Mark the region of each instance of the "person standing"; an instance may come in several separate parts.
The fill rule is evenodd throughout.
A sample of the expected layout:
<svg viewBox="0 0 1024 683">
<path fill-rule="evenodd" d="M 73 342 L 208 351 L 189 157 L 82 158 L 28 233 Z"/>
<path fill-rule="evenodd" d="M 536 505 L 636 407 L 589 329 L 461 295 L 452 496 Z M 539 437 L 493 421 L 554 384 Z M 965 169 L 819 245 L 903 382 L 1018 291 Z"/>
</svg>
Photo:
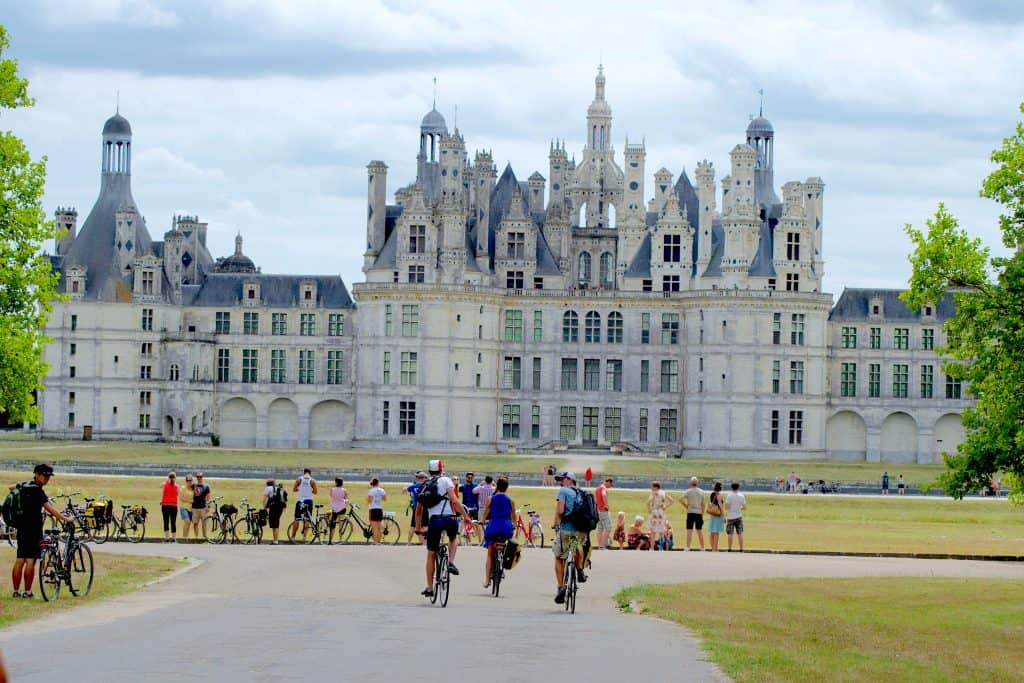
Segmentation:
<svg viewBox="0 0 1024 683">
<path fill-rule="evenodd" d="M 903 475 L 899 473 L 897 480 L 897 487 L 899 496 L 905 496 L 905 483 Z"/>
<path fill-rule="evenodd" d="M 649 512 L 649 525 L 651 540 L 651 549 L 659 548 L 658 543 L 665 531 L 666 511 L 675 501 L 667 492 L 661 490 L 660 482 L 654 481 L 651 485 L 651 493 L 647 500 L 647 508 Z"/>
<path fill-rule="evenodd" d="M 316 481 L 311 475 L 311 469 L 305 468 L 302 475 L 295 480 L 292 491 L 297 493 L 297 497 L 295 513 L 295 518 L 298 519 L 305 510 L 309 519 L 312 519 L 313 511 L 314 497 L 318 492 L 318 486 Z M 303 534 L 305 535 L 308 530 L 308 521 L 304 526 Z"/>
<path fill-rule="evenodd" d="M 204 520 L 208 513 L 208 503 L 211 493 L 211 487 L 204 482 L 204 474 L 200 472 L 195 475 L 195 482 L 192 488 L 193 495 L 192 502 L 192 522 L 194 530 L 194 534 L 198 539 L 198 531 L 202 530 L 204 541 L 207 537 L 207 531 L 205 527 Z"/>
<path fill-rule="evenodd" d="M 585 484 L 587 488 L 591 487 L 593 477 L 593 473 L 592 469 L 589 465 L 585 471 Z"/>
<path fill-rule="evenodd" d="M 725 530 L 724 515 L 724 502 L 722 494 L 722 486 L 721 482 L 716 481 L 713 486 L 709 499 L 709 504 L 707 507 L 707 512 L 709 516 L 709 538 L 712 551 L 717 552 L 719 547 L 720 534 Z"/>
<path fill-rule="evenodd" d="M 415 515 L 419 490 L 421 489 L 427 478 L 425 471 L 418 471 L 415 475 L 413 483 L 406 487 L 406 491 L 409 497 L 409 510 L 412 517 L 407 534 L 407 544 L 410 544 L 416 529 L 421 525 L 420 521 L 415 519 Z M 426 527 L 426 520 L 422 520 L 422 525 Z M 424 538 L 420 536 L 420 543 L 424 542 Z"/>
<path fill-rule="evenodd" d="M 176 473 L 172 471 L 168 475 L 162 486 L 161 509 L 163 519 L 164 543 L 176 543 L 176 524 L 178 513 L 178 509 L 179 487 L 176 483 Z"/>
<path fill-rule="evenodd" d="M 597 529 L 598 531 L 598 542 L 597 547 L 603 549 L 610 549 L 612 527 L 608 497 L 608 491 L 613 485 L 613 477 L 607 477 L 604 482 L 595 489 L 595 501 L 599 516 Z"/>
<path fill-rule="evenodd" d="M 331 500 L 330 505 L 331 509 L 330 528 L 333 529 L 339 525 L 342 518 L 347 513 L 348 497 L 348 492 L 344 487 L 344 483 L 342 477 L 335 477 L 335 486 L 330 489 L 330 494 Z"/>
<path fill-rule="evenodd" d="M 687 507 L 686 524 L 686 552 L 691 549 L 693 531 L 696 530 L 702 552 L 705 548 L 703 533 L 703 516 L 705 509 L 704 491 L 699 488 L 699 480 L 696 476 L 690 478 L 690 486 L 684 494 Z"/>
<path fill-rule="evenodd" d="M 745 500 L 745 496 L 739 492 L 740 486 L 739 482 L 735 481 L 731 483 L 731 491 L 726 498 L 727 519 L 726 524 L 726 531 L 728 539 L 728 551 L 731 552 L 733 543 L 733 533 L 735 532 L 738 538 L 739 551 L 743 552 L 743 512 L 746 508 Z"/>
<path fill-rule="evenodd" d="M 287 494 L 283 487 L 272 479 L 266 481 L 266 485 L 263 496 L 263 504 L 268 514 L 268 525 L 271 530 L 273 539 L 272 544 L 279 545 L 279 537 L 280 521 L 284 511 L 287 506 Z"/>
<path fill-rule="evenodd" d="M 797 476 L 794 471 L 791 471 L 788 480 L 788 488 L 789 492 L 796 492 L 799 480 Z"/>
<path fill-rule="evenodd" d="M 478 485 L 473 489 L 473 493 L 477 496 L 478 507 L 481 514 L 481 524 L 483 524 L 483 512 L 486 508 L 487 504 L 496 491 L 496 486 L 492 476 L 486 475 L 483 484 Z"/>
<path fill-rule="evenodd" d="M 380 543 L 382 538 L 383 502 L 387 500 L 387 496 L 386 492 L 379 484 L 379 479 L 375 477 L 371 481 L 367 496 L 368 510 L 370 524 L 374 543 Z"/>
<path fill-rule="evenodd" d="M 886 496 L 889 495 L 890 477 L 888 472 L 884 470 L 881 480 L 881 493 Z"/>
<path fill-rule="evenodd" d="M 179 515 L 182 521 L 183 532 L 182 534 L 183 542 L 187 542 L 188 538 L 189 530 L 192 525 L 192 513 L 193 491 L 194 483 L 192 475 L 187 474 L 185 478 L 185 484 L 179 487 Z M 196 530 L 196 536 L 198 536 L 198 527 Z"/>
<path fill-rule="evenodd" d="M 461 494 L 463 507 L 467 512 L 473 521 L 479 521 L 479 505 L 478 494 L 474 492 L 477 486 L 474 482 L 475 474 L 472 472 L 467 472 L 465 476 L 465 483 L 458 487 Z M 478 523 L 473 526 L 478 544 L 483 540 L 482 528 Z"/>
<path fill-rule="evenodd" d="M 17 529 L 17 547 L 16 558 L 12 568 L 13 598 L 35 598 L 32 590 L 35 574 L 35 566 L 41 555 L 41 545 L 43 534 L 43 511 L 65 523 L 72 523 L 75 518 L 63 515 L 50 501 L 43 488 L 53 476 L 54 469 L 46 463 L 35 465 L 32 481 L 20 484 L 21 516 Z M 11 487 L 12 491 L 17 487 Z M 22 592 L 22 581 L 24 588 Z"/>
</svg>

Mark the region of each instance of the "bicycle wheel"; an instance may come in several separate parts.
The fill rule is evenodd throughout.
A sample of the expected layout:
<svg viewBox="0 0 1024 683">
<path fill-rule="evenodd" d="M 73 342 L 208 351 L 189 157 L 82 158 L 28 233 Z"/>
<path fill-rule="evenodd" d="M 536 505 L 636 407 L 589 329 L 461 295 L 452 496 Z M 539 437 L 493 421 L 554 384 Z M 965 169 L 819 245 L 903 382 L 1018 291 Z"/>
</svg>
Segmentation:
<svg viewBox="0 0 1024 683">
<path fill-rule="evenodd" d="M 450 595 L 450 580 L 449 564 L 447 556 L 445 555 L 443 571 L 441 575 L 443 577 L 441 582 L 439 599 L 440 599 L 442 607 L 446 607 L 448 603 Z"/>
<path fill-rule="evenodd" d="M 16 545 L 17 529 L 14 527 L 9 526 L 5 526 L 4 532 L 6 539 L 8 543 L 12 547 Z"/>
<path fill-rule="evenodd" d="M 534 547 L 544 548 L 544 533 L 540 524 L 534 524 L 531 528 L 531 534 L 530 539 L 532 544 L 536 544 Z"/>
<path fill-rule="evenodd" d="M 310 537 L 307 542 L 310 544 L 326 544 L 328 535 L 328 519 L 321 515 L 315 522 L 310 525 L 309 533 Z"/>
<path fill-rule="evenodd" d="M 350 543 L 356 525 L 348 516 L 342 521 L 342 525 L 338 535 L 340 541 L 346 544 Z"/>
<path fill-rule="evenodd" d="M 39 586 L 44 602 L 59 599 L 61 584 L 61 569 L 59 557 L 55 548 L 44 548 L 39 564 Z"/>
<path fill-rule="evenodd" d="M 382 524 L 382 543 L 391 543 L 397 545 L 401 539 L 401 529 L 399 524 L 393 519 L 385 519 Z"/>
<path fill-rule="evenodd" d="M 111 523 L 109 519 L 104 519 L 104 521 L 98 524 L 94 530 L 92 540 L 97 544 L 105 543 L 110 538 L 110 529 Z"/>
<path fill-rule="evenodd" d="M 499 596 L 500 588 L 500 584 L 503 577 L 503 568 L 504 558 L 503 551 L 499 550 L 494 554 L 494 564 L 492 570 L 492 575 L 491 579 L 492 587 L 492 594 L 495 598 Z"/>
<path fill-rule="evenodd" d="M 217 518 L 209 515 L 202 518 L 202 529 L 204 540 L 212 544 L 216 544 L 222 542 L 219 538 L 220 520 Z"/>
<path fill-rule="evenodd" d="M 439 552 L 436 557 L 435 564 L 434 591 L 431 597 L 431 604 L 436 603 L 440 598 L 444 584 L 442 577 L 446 575 L 448 566 L 447 555 Z M 447 592 L 445 588 L 445 593 Z"/>
<path fill-rule="evenodd" d="M 257 544 L 259 541 L 259 526 L 247 517 L 242 517 L 235 522 L 233 529 L 233 537 L 243 544 Z"/>
<path fill-rule="evenodd" d="M 68 588 L 74 596 L 86 597 L 90 592 L 94 576 L 93 556 L 90 548 L 83 543 L 78 543 L 72 551 L 71 556 L 71 565 L 68 569 Z"/>
<path fill-rule="evenodd" d="M 577 585 L 577 570 L 575 566 L 574 559 L 570 558 L 567 568 L 569 572 L 565 606 L 566 610 L 573 614 L 575 613 Z"/>
<path fill-rule="evenodd" d="M 124 532 L 128 540 L 132 543 L 138 543 L 144 539 L 146 530 L 144 521 L 138 521 L 133 514 L 129 513 L 124 520 Z"/>
<path fill-rule="evenodd" d="M 288 542 L 292 544 L 296 543 L 296 538 L 302 541 L 302 532 L 303 522 L 299 519 L 294 519 L 288 526 L 286 532 Z"/>
</svg>

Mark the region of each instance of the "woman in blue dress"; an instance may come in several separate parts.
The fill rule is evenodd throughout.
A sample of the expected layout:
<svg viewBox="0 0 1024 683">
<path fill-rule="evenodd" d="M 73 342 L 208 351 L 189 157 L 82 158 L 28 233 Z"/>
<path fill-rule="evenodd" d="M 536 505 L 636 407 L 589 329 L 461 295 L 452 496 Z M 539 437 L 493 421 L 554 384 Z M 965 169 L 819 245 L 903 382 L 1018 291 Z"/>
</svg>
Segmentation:
<svg viewBox="0 0 1024 683">
<path fill-rule="evenodd" d="M 490 588 L 490 580 L 494 559 L 494 542 L 505 542 L 513 536 L 514 528 L 514 502 L 507 494 L 509 483 L 507 477 L 500 477 L 496 484 L 496 491 L 487 502 L 482 518 L 486 523 L 484 538 L 484 544 L 487 549 L 484 588 Z"/>
</svg>

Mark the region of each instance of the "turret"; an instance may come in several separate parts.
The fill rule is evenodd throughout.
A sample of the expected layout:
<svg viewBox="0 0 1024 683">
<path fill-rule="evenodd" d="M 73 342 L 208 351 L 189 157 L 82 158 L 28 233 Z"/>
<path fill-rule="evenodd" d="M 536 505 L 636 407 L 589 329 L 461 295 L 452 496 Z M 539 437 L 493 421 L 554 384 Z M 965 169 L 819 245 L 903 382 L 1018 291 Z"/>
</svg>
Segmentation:
<svg viewBox="0 0 1024 683">
<path fill-rule="evenodd" d="M 119 270 L 122 274 L 126 274 L 129 268 L 133 263 L 135 258 L 137 213 L 133 205 L 123 205 L 115 213 L 115 226 L 114 245 Z"/>
<path fill-rule="evenodd" d="M 465 149 L 463 138 L 457 130 L 451 134 L 442 135 L 440 145 L 440 165 L 441 187 L 439 198 L 443 204 L 453 206 L 462 206 L 463 179 L 460 174 L 464 167 Z"/>
<path fill-rule="evenodd" d="M 545 187 L 545 179 L 540 173 L 535 171 L 528 179 L 529 196 L 528 197 L 528 206 L 531 213 L 538 213 L 544 211 Z"/>
<path fill-rule="evenodd" d="M 77 212 L 75 208 L 71 207 L 58 207 L 55 213 L 55 221 L 57 228 L 57 235 L 55 247 L 55 255 L 60 256 L 67 255 L 76 236 L 77 226 Z"/>
<path fill-rule="evenodd" d="M 696 226 L 698 233 L 696 261 L 698 265 L 697 270 L 698 277 L 703 275 L 710 262 L 712 246 L 712 232 L 716 203 L 713 165 L 706 159 L 697 164 L 695 173 L 699 206 L 699 218 L 690 217 L 691 222 L 696 221 Z"/>
<path fill-rule="evenodd" d="M 726 284 L 738 285 L 745 277 L 753 260 L 758 243 L 760 219 L 754 201 L 754 174 L 757 152 L 747 144 L 739 144 L 730 152 L 731 164 L 731 173 L 728 179 L 730 186 L 728 193 L 723 201 L 723 226 L 725 233 L 725 244 L 722 263 L 723 274 L 730 277 Z"/>
<path fill-rule="evenodd" d="M 610 106 L 605 99 L 605 77 L 603 73 L 603 65 L 599 65 L 597 75 L 595 79 L 595 97 L 587 111 L 586 149 L 596 152 L 603 152 L 611 149 L 611 128 L 612 114 Z"/>
<path fill-rule="evenodd" d="M 648 210 L 657 214 L 661 214 L 670 195 L 673 194 L 673 174 L 663 167 L 654 174 L 655 181 L 654 196 L 648 205 Z"/>
<path fill-rule="evenodd" d="M 490 270 L 489 244 L 490 240 L 490 198 L 494 189 L 497 175 L 492 156 L 489 151 L 478 151 L 475 156 L 474 163 L 474 179 L 476 202 L 476 256 L 478 265 L 485 273 Z"/>
<path fill-rule="evenodd" d="M 386 205 L 387 193 L 387 167 L 382 161 L 374 160 L 367 165 L 368 179 L 367 234 L 367 248 L 366 257 L 368 261 L 367 265 L 371 265 L 383 247 L 385 239 Z"/>
<path fill-rule="evenodd" d="M 630 143 L 626 140 L 624 157 L 625 163 L 625 184 L 623 204 L 623 210 L 617 217 L 620 224 L 631 225 L 637 223 L 643 224 L 645 220 L 644 189 L 644 181 L 646 152 L 644 143 Z"/>
<path fill-rule="evenodd" d="M 440 190 L 440 166 L 439 161 L 440 151 L 439 146 L 443 137 L 447 135 L 447 127 L 444 117 L 436 110 L 436 105 L 424 117 L 421 123 L 419 152 L 417 156 L 417 182 L 421 187 L 425 197 L 429 200 L 435 198 Z"/>
<path fill-rule="evenodd" d="M 812 232 L 814 249 L 813 258 L 815 277 L 820 280 L 823 273 L 822 240 L 823 224 L 823 193 L 826 186 L 820 177 L 811 177 L 806 180 L 803 186 L 806 197 L 806 211 L 808 230 Z"/>
<path fill-rule="evenodd" d="M 199 222 L 198 217 L 194 215 L 175 216 L 173 227 L 183 235 L 182 250 L 178 262 L 181 267 L 181 284 L 189 284 L 198 282 L 199 277 L 198 264 L 196 255 L 206 235 L 207 224 Z"/>
<path fill-rule="evenodd" d="M 551 183 L 548 206 L 561 205 L 565 199 L 566 184 L 567 180 L 566 175 L 568 168 L 568 158 L 565 150 L 564 143 L 556 140 L 551 143 L 549 151 L 549 175 Z"/>
</svg>

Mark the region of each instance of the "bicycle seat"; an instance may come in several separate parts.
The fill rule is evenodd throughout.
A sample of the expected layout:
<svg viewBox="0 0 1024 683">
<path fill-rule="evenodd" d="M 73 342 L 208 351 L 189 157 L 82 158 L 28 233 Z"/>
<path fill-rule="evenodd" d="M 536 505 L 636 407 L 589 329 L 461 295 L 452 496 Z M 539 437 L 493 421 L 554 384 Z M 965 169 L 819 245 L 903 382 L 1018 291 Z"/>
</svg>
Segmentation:
<svg viewBox="0 0 1024 683">
<path fill-rule="evenodd" d="M 324 507 L 324 504 L 315 504 L 314 507 L 315 509 L 319 509 Z"/>
<path fill-rule="evenodd" d="M 123 503 L 120 507 L 123 509 L 129 509 L 133 506 L 129 505 L 125 505 Z"/>
<path fill-rule="evenodd" d="M 90 503 L 95 501 L 96 500 L 95 498 L 85 497 L 84 499 L 86 503 Z"/>
</svg>

